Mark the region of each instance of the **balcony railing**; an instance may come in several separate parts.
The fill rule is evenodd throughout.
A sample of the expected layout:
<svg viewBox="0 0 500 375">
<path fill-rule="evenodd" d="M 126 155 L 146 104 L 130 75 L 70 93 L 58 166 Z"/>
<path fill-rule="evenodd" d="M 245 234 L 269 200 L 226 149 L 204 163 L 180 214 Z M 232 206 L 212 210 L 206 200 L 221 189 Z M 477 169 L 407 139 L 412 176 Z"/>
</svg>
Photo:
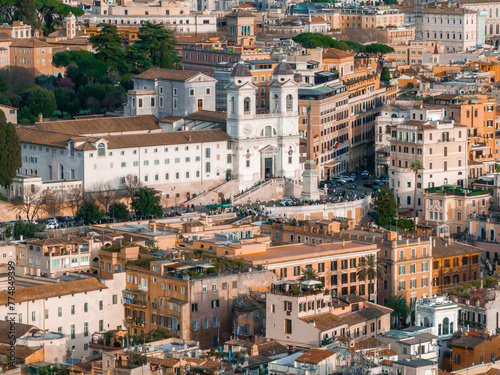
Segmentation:
<svg viewBox="0 0 500 375">
<path fill-rule="evenodd" d="M 458 325 L 464 327 L 474 328 L 478 329 L 483 330 L 487 327 L 486 326 L 484 323 L 475 322 L 464 319 L 459 319 L 458 321 Z"/>
<path fill-rule="evenodd" d="M 127 318 L 127 320 L 128 324 L 143 327 L 145 326 L 145 322 L 142 320 L 138 318 Z"/>
</svg>

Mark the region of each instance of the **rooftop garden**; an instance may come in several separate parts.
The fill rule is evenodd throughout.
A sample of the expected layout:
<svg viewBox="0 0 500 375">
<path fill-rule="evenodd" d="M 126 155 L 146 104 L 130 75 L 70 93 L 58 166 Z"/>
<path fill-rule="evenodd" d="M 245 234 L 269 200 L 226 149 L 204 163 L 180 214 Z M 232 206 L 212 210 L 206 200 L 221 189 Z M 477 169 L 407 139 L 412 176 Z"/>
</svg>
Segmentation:
<svg viewBox="0 0 500 375">
<path fill-rule="evenodd" d="M 450 195 L 471 196 L 475 196 L 487 194 L 489 193 L 485 190 L 473 189 L 464 189 L 459 186 L 449 185 L 443 185 L 445 186 L 430 188 L 426 188 L 424 192 L 441 195 Z"/>
<path fill-rule="evenodd" d="M 110 252 L 120 252 L 122 248 L 139 246 L 135 244 L 127 242 L 122 242 L 121 244 L 119 243 L 114 243 L 111 245 L 109 245 L 102 247 L 102 250 Z"/>
<path fill-rule="evenodd" d="M 500 275 L 494 274 L 495 275 L 484 277 L 486 278 L 474 280 L 469 283 L 464 283 L 454 287 L 449 290 L 448 293 L 451 296 L 455 296 L 461 298 L 469 299 L 471 297 L 471 293 L 481 287 L 481 284 L 485 288 L 495 288 L 498 284 L 499 279 L 500 281 Z"/>
</svg>

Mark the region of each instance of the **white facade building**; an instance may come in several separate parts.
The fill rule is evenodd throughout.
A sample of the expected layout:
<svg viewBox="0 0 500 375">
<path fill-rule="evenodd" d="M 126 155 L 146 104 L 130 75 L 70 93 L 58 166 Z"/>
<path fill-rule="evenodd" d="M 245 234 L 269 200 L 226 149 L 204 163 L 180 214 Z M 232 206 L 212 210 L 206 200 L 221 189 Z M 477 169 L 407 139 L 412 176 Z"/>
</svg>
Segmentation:
<svg viewBox="0 0 500 375">
<path fill-rule="evenodd" d="M 33 287 L 17 289 L 15 295 L 15 310 L 11 310 L 9 304 L 9 295 L 7 291 L 0 292 L 0 316 L 6 320 L 10 317 L 19 323 L 31 324 L 45 331 L 61 333 L 68 338 L 68 349 L 73 350 L 73 358 L 90 355 L 92 351 L 88 348 L 92 333 L 100 331 L 106 331 L 124 327 L 124 312 L 121 295 L 126 286 L 126 273 L 118 273 L 110 280 L 88 278 Z"/>
<path fill-rule="evenodd" d="M 276 67 L 273 73 L 273 78 L 269 84 L 269 102 L 270 114 L 256 114 L 256 87 L 253 83 L 251 73 L 246 65 L 241 60 L 234 68 L 231 74 L 230 84 L 226 86 L 228 103 L 227 130 L 234 142 L 234 178 L 239 180 L 239 190 L 253 186 L 255 183 L 274 176 L 291 178 L 296 180 L 300 180 L 298 114 L 298 85 L 293 79 L 294 73 L 289 64 L 283 61 Z"/>
<path fill-rule="evenodd" d="M 415 199 L 417 212 L 423 209 L 422 191 L 426 188 L 445 185 L 455 185 L 466 186 L 467 170 L 467 126 L 457 124 L 452 120 L 440 120 L 444 114 L 441 109 L 436 110 L 423 108 L 410 110 L 411 120 L 399 124 L 387 125 L 390 133 L 389 165 L 388 169 L 391 188 L 397 197 L 397 202 L 400 207 L 410 209 L 414 207 Z M 416 175 L 411 166 L 414 161 L 420 161 L 423 167 Z M 417 188 L 415 197 L 415 183 Z"/>
<path fill-rule="evenodd" d="M 127 93 L 127 104 L 124 109 L 125 116 L 147 115 L 154 114 L 158 119 L 162 119 L 172 115 L 182 117 L 201 110 L 215 111 L 215 88 L 216 80 L 200 72 L 189 70 L 175 70 L 156 68 L 151 68 L 133 78 L 134 88 Z"/>
<path fill-rule="evenodd" d="M 464 0 L 462 3 L 462 7 L 470 10 L 480 12 L 484 15 L 485 19 L 485 23 L 483 31 L 484 37 L 486 41 L 494 44 L 498 48 L 500 45 L 500 1 L 482 0 Z"/>
<path fill-rule="evenodd" d="M 453 333 L 458 330 L 458 313 L 460 309 L 457 303 L 453 302 L 446 297 L 442 296 L 425 299 L 418 300 L 415 306 L 415 313 L 416 318 L 415 325 L 429 328 L 429 332 L 439 337 L 439 340 L 451 339 Z"/>
<path fill-rule="evenodd" d="M 445 48 L 446 52 L 453 52 L 466 51 L 474 47 L 478 44 L 478 16 L 477 12 L 468 9 L 456 8 L 426 8 L 424 12 L 423 21 L 424 39 L 431 41 L 439 41 Z"/>
</svg>

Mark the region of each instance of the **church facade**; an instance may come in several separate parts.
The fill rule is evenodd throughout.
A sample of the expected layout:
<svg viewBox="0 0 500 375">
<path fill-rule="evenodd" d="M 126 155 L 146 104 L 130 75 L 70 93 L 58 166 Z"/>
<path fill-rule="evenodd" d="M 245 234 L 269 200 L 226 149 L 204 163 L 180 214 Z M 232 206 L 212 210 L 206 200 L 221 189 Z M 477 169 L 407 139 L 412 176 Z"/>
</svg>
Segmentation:
<svg viewBox="0 0 500 375">
<path fill-rule="evenodd" d="M 298 115 L 298 85 L 294 80 L 294 74 L 289 64 L 284 61 L 277 65 L 273 73 L 273 77 L 269 84 L 269 113 L 263 114 L 256 114 L 256 92 L 257 88 L 252 81 L 252 76 L 247 66 L 241 60 L 233 69 L 230 79 L 230 83 L 226 86 L 227 94 L 227 133 L 233 140 L 233 179 L 238 179 L 240 191 L 248 188 L 263 180 L 275 177 L 285 177 L 297 180 L 301 179 L 300 173 Z"/>
</svg>

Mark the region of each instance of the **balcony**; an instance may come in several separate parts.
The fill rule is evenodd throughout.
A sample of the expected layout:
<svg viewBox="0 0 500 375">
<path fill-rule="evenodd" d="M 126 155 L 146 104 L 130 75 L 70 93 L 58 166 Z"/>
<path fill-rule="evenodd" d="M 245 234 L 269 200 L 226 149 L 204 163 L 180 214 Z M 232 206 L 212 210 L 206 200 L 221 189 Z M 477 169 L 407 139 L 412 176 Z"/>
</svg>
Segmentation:
<svg viewBox="0 0 500 375">
<path fill-rule="evenodd" d="M 458 321 L 458 325 L 463 327 L 467 327 L 476 329 L 483 330 L 487 327 L 486 326 L 484 323 L 475 322 L 465 319 L 459 319 Z"/>
<path fill-rule="evenodd" d="M 145 322 L 139 318 L 135 318 L 129 317 L 127 319 L 127 324 L 141 327 L 145 327 Z"/>
</svg>

